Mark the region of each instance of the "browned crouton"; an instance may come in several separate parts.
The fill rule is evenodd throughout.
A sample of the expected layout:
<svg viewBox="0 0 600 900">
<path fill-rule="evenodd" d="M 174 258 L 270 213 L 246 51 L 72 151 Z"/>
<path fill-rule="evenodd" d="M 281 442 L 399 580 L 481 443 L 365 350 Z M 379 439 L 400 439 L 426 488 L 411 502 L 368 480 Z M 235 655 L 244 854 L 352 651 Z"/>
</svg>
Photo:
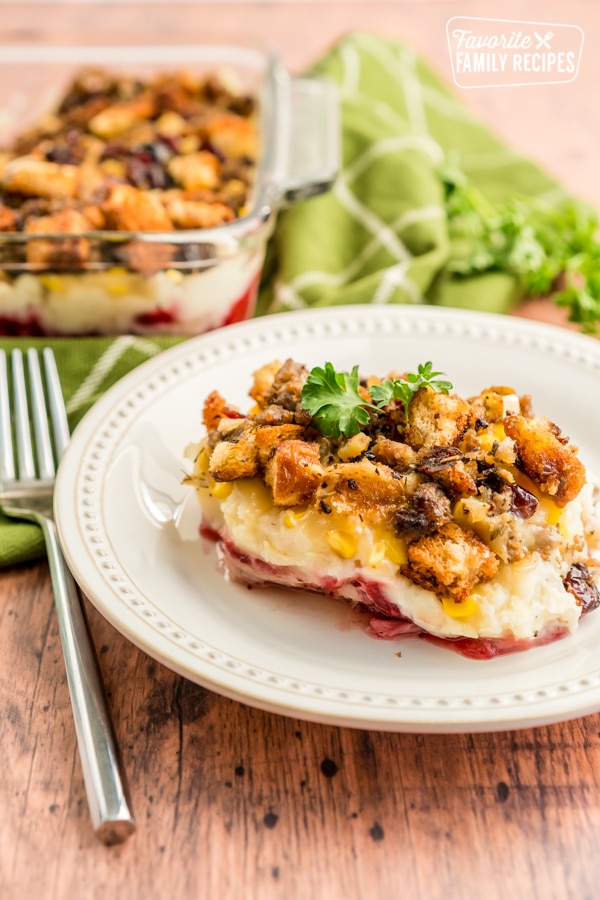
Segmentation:
<svg viewBox="0 0 600 900">
<path fill-rule="evenodd" d="M 206 188 L 211 189 L 218 186 L 220 179 L 220 162 L 214 154 L 206 150 L 201 150 L 196 152 L 174 157 L 170 160 L 167 167 L 170 174 L 185 190 L 193 190 Z"/>
<path fill-rule="evenodd" d="M 408 565 L 401 567 L 402 574 L 425 589 L 433 592 L 440 597 L 446 597 L 458 602 L 464 601 L 477 583 L 489 581 L 497 575 L 499 567 L 498 558 L 474 533 L 462 529 L 454 523 L 448 523 L 433 534 L 421 538 L 408 546 Z"/>
<path fill-rule="evenodd" d="M 414 396 L 408 407 L 408 426 L 404 436 L 407 443 L 416 449 L 425 446 L 438 446 L 457 445 L 475 418 L 469 403 L 458 396 L 435 392 L 424 385 Z"/>
<path fill-rule="evenodd" d="M 225 112 L 212 117 L 207 125 L 208 135 L 213 146 L 226 157 L 235 158 L 247 158 L 251 160 L 256 160 L 258 149 L 258 138 L 256 126 L 252 121 L 234 113 Z"/>
<path fill-rule="evenodd" d="M 323 475 L 323 468 L 320 462 L 318 444 L 298 440 L 283 440 L 276 448 L 265 469 L 265 483 L 271 487 L 274 505 L 278 506 L 291 507 L 310 501 Z M 283 429 L 295 426 L 282 426 Z"/>
<path fill-rule="evenodd" d="M 66 238 L 62 240 L 45 240 L 40 238 L 32 240 L 27 245 L 27 259 L 30 264 L 41 267 L 54 266 L 61 268 L 66 268 L 80 265 L 89 259 L 90 251 L 90 242 L 84 238 Z M 32 217 L 27 220 L 25 231 L 30 234 L 66 234 L 73 235 L 87 233 L 90 229 L 90 224 L 86 217 L 76 210 L 66 208 L 52 215 L 36 218 Z"/>
<path fill-rule="evenodd" d="M 297 443 L 302 434 L 303 430 L 302 426 L 291 424 L 282 424 L 278 425 L 266 426 L 261 427 L 256 431 L 255 442 L 258 451 L 259 463 L 265 467 L 269 459 L 273 454 L 278 445 L 285 441 L 294 441 Z"/>
<path fill-rule="evenodd" d="M 140 190 L 130 185 L 120 184 L 114 186 L 102 207 L 107 219 L 108 226 L 120 230 L 137 232 L 148 231 L 173 231 L 173 226 L 163 206 L 157 197 L 149 192 Z"/>
<path fill-rule="evenodd" d="M 238 479 L 252 477 L 258 473 L 258 452 L 255 446 L 255 431 L 246 430 L 229 440 L 224 440 L 217 443 L 211 454 L 209 462 L 209 474 L 217 481 L 233 481 Z"/>
<path fill-rule="evenodd" d="M 218 391 L 213 391 L 207 397 L 204 403 L 203 412 L 203 422 L 206 428 L 209 432 L 218 427 L 220 421 L 224 418 L 243 418 L 242 414 L 233 409 L 227 403 Z"/>
<path fill-rule="evenodd" d="M 174 227 L 166 211 L 157 196 L 150 192 L 140 190 L 130 185 L 120 184 L 114 186 L 101 208 L 106 218 L 107 227 L 122 231 L 141 232 L 171 232 Z M 126 263 L 132 268 L 148 274 L 166 267 L 170 264 L 176 248 L 170 243 L 153 243 L 134 240 L 128 243 L 121 251 Z"/>
<path fill-rule="evenodd" d="M 75 196 L 78 182 L 78 169 L 75 165 L 59 164 L 54 162 L 38 159 L 32 156 L 22 156 L 13 159 L 7 163 L 2 180 L 2 187 L 12 192 L 34 196 L 63 198 Z"/>
<path fill-rule="evenodd" d="M 379 436 L 373 445 L 371 449 L 377 460 L 393 468 L 405 470 L 416 464 L 418 456 L 415 450 L 407 444 L 391 440 L 383 436 Z"/>
<path fill-rule="evenodd" d="M 166 209 L 175 227 L 183 229 L 210 228 L 219 226 L 234 219 L 235 215 L 229 206 L 219 202 L 207 202 L 178 199 L 174 199 L 167 203 Z"/>
<path fill-rule="evenodd" d="M 560 439 L 560 433 L 552 423 L 542 419 L 526 419 L 522 416 L 506 416 L 503 423 L 506 434 L 514 440 L 518 456 L 518 463 L 527 475 L 537 484 L 541 491 L 550 495 L 559 507 L 563 507 L 577 496 L 586 481 L 585 467 L 576 454 L 576 448 Z"/>
<path fill-rule="evenodd" d="M 18 216 L 16 211 L 0 203 L 0 232 L 9 232 L 17 230 L 17 226 Z"/>
<path fill-rule="evenodd" d="M 152 117 L 155 112 L 155 100 L 150 91 L 146 91 L 130 100 L 112 104 L 103 108 L 88 121 L 89 131 L 101 138 L 110 139 L 122 134 L 141 122 Z"/>
<path fill-rule="evenodd" d="M 351 462 L 333 465 L 327 468 L 316 496 L 316 508 L 323 512 L 334 512 L 346 515 L 359 515 L 366 521 L 383 521 L 389 518 L 394 510 L 403 502 L 406 489 L 405 480 L 390 468 L 382 464 L 375 464 L 366 458 L 356 462 Z"/>
</svg>

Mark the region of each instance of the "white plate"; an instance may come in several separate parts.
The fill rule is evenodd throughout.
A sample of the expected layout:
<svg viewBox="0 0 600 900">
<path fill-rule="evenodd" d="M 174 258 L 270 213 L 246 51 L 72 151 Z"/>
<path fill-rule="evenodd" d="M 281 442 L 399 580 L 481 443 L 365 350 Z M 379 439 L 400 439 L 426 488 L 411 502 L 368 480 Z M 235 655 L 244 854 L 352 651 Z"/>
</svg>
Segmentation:
<svg viewBox="0 0 600 900">
<path fill-rule="evenodd" d="M 349 606 L 314 595 L 229 585 L 216 570 L 214 548 L 198 539 L 199 511 L 191 489 L 181 486 L 185 445 L 201 437 L 201 407 L 206 394 L 216 388 L 231 402 L 247 409 L 251 373 L 270 360 L 290 356 L 311 366 L 330 360 L 343 370 L 358 363 L 363 374 L 412 369 L 428 360 L 447 373 L 459 393 L 472 394 L 492 384 L 508 384 L 533 395 L 535 412 L 551 417 L 576 442 L 589 469 L 600 473 L 600 430 L 596 406 L 600 385 L 600 344 L 589 338 L 522 320 L 426 307 L 360 307 L 283 314 L 248 322 L 190 340 L 152 359 L 121 380 L 92 408 L 77 429 L 60 469 L 56 497 L 56 515 L 60 537 L 73 574 L 93 603 L 115 627 L 146 652 L 179 673 L 222 694 L 270 711 L 333 724 L 397 731 L 432 732 L 500 730 L 554 722 L 600 710 L 600 610 L 585 618 L 575 635 L 551 645 L 487 661 L 473 661 L 415 638 L 381 642 L 367 635 Z"/>
</svg>

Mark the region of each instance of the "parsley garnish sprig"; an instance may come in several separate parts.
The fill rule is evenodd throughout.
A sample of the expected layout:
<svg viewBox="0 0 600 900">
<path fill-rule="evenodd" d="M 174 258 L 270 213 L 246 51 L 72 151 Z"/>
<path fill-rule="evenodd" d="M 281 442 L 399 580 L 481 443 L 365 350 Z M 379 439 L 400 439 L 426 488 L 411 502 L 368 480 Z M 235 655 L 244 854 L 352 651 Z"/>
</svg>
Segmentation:
<svg viewBox="0 0 600 900">
<path fill-rule="evenodd" d="M 445 373 L 433 371 L 431 362 L 418 365 L 417 373 L 410 373 L 399 379 L 387 379 L 382 383 L 372 385 L 368 390 L 370 401 L 359 391 L 360 383 L 357 365 L 349 373 L 336 371 L 330 362 L 326 362 L 324 368 L 316 367 L 312 369 L 302 390 L 302 405 L 309 413 L 323 434 L 336 438 L 357 434 L 369 421 L 369 409 L 380 412 L 394 400 L 403 402 L 405 414 L 414 395 L 421 387 L 428 386 L 434 391 L 448 394 L 452 387 L 451 383 L 438 377 Z"/>
<path fill-rule="evenodd" d="M 464 277 L 488 271 L 505 271 L 517 277 L 523 296 L 550 296 L 559 305 L 568 310 L 570 321 L 580 324 L 585 331 L 596 332 L 600 321 L 600 240 L 598 234 L 598 218 L 594 208 L 584 203 L 568 199 L 554 207 L 545 206 L 528 197 L 513 197 L 508 200 L 490 200 L 468 179 L 457 165 L 450 161 L 438 170 L 445 192 L 445 201 L 452 252 L 446 270 L 454 277 Z"/>
</svg>

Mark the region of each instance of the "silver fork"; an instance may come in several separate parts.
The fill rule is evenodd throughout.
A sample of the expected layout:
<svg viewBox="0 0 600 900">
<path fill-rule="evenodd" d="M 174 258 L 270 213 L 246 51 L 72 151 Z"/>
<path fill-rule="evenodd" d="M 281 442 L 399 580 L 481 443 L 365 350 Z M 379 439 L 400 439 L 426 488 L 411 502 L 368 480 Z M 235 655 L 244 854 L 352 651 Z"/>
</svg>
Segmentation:
<svg viewBox="0 0 600 900">
<path fill-rule="evenodd" d="M 135 821 L 130 810 L 125 781 L 121 774 L 117 748 L 99 674 L 97 662 L 86 625 L 76 585 L 62 555 L 53 518 L 53 496 L 55 476 L 55 458 L 59 460 L 69 440 L 69 431 L 59 378 L 52 349 L 45 348 L 42 353 L 46 387 L 45 392 L 37 350 L 27 350 L 27 379 L 21 351 L 16 349 L 11 352 L 12 405 L 6 353 L 0 350 L 0 507 L 8 516 L 35 521 L 41 526 L 45 540 L 81 761 L 92 822 L 97 837 L 105 844 L 122 843 L 135 829 Z M 27 380 L 29 384 L 33 438 L 30 426 Z M 51 436 L 48 419 L 53 427 Z"/>
</svg>

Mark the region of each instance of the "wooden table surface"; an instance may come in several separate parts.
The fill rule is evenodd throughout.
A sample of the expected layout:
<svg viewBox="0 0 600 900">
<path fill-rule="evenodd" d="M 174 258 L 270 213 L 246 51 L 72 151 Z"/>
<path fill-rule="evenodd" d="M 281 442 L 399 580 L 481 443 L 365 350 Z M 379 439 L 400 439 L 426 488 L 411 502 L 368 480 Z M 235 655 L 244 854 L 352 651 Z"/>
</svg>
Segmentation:
<svg viewBox="0 0 600 900">
<path fill-rule="evenodd" d="M 201 898 L 316 898 L 326 900 L 366 898 L 560 898 L 600 897 L 600 716 L 511 733 L 435 735 L 381 733 L 311 724 L 262 712 L 221 697 L 178 676 L 133 647 L 90 606 L 86 606 L 138 820 L 137 833 L 123 846 L 107 848 L 96 842 L 89 821 L 47 567 L 44 562 L 0 572 L 0 655 L 3 673 L 0 691 L 0 897 L 10 900 Z M 440 2 L 435 3 L 217 4 L 182 8 L 182 21 L 200 36 L 206 22 L 269 34 L 293 68 L 300 68 L 346 30 L 361 26 L 408 38 L 449 76 L 444 23 L 453 14 L 579 23 L 587 34 L 579 81 L 553 88 L 462 92 L 465 100 L 517 146 L 537 156 L 572 189 L 600 204 L 597 152 L 600 134 L 595 95 L 599 72 L 600 9 L 592 2 Z M 48 10 L 40 6 L 28 30 L 46 26 L 56 34 L 68 33 L 77 9 L 43 21 Z M 149 14 L 132 13 L 126 26 L 146 29 L 152 16 L 171 24 L 174 13 L 153 5 Z M 538 318 L 556 316 L 555 309 L 536 302 L 523 312 Z"/>
</svg>

